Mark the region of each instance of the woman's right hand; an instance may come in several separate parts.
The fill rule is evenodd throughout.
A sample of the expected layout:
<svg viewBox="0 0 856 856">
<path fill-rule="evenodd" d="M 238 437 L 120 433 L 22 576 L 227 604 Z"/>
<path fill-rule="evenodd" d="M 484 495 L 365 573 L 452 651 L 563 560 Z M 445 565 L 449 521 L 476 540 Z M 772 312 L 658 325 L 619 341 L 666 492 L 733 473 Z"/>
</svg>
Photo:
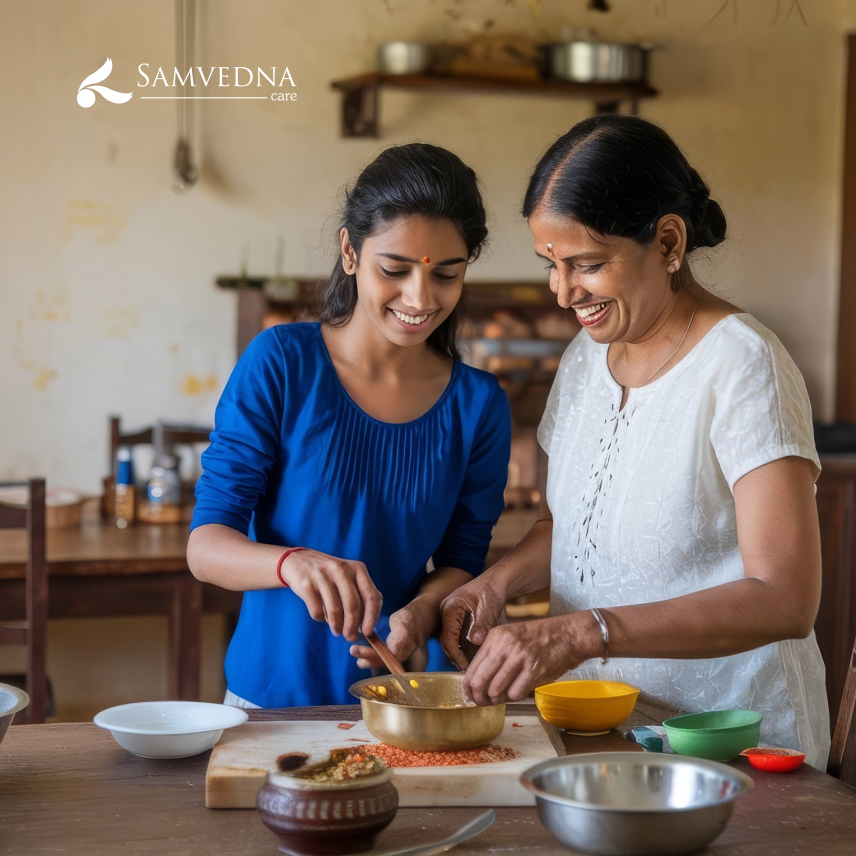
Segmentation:
<svg viewBox="0 0 856 856">
<path fill-rule="evenodd" d="M 462 632 L 466 633 L 464 639 L 479 647 L 485 640 L 489 631 L 500 623 L 506 599 L 504 586 L 491 585 L 491 573 L 488 571 L 477 578 L 452 592 L 441 604 L 441 626 L 440 641 L 446 654 L 459 669 L 466 670 L 469 664 L 469 659 L 462 648 L 461 641 Z M 466 629 L 471 617 L 473 622 Z"/>
<path fill-rule="evenodd" d="M 364 563 L 341 559 L 313 550 L 302 550 L 290 554 L 281 565 L 281 573 L 288 585 L 305 603 L 311 617 L 317 621 L 326 621 L 335 636 L 343 635 L 348 641 L 355 642 L 360 629 L 365 636 L 373 632 L 381 611 L 382 597 L 372 581 Z"/>
</svg>

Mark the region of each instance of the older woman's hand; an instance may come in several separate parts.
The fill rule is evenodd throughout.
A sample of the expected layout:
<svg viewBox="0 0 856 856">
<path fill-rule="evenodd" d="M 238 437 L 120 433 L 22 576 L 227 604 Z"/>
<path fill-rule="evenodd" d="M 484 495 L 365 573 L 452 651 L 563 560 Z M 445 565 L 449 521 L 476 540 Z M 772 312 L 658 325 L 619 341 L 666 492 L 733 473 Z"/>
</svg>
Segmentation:
<svg viewBox="0 0 856 856">
<path fill-rule="evenodd" d="M 598 654 L 603 643 L 596 623 L 588 612 L 576 612 L 570 614 L 494 627 L 487 635 L 487 639 L 467 670 L 464 680 L 464 694 L 478 705 L 496 704 L 522 699 L 536 687 L 555 680 L 587 659 Z"/>
<path fill-rule="evenodd" d="M 466 634 L 464 638 L 475 646 L 482 645 L 492 628 L 499 624 L 506 601 L 505 589 L 492 584 L 491 574 L 489 570 L 483 575 L 452 592 L 441 604 L 441 617 L 442 627 L 440 637 L 441 644 L 447 655 L 459 669 L 466 670 L 470 662 L 462 647 L 462 633 Z M 471 617 L 473 622 L 467 627 Z"/>
</svg>

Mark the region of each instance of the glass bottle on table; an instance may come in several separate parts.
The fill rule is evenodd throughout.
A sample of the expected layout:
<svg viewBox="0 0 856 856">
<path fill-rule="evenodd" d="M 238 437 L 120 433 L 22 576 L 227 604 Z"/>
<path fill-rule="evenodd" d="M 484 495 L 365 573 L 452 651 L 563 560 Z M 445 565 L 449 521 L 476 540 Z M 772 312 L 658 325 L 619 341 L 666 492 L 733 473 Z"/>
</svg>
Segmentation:
<svg viewBox="0 0 856 856">
<path fill-rule="evenodd" d="M 178 467 L 178 459 L 173 453 L 158 455 L 150 472 L 146 488 L 147 499 L 150 505 L 154 506 L 175 507 L 179 506 L 181 501 L 181 485 Z"/>
<path fill-rule="evenodd" d="M 136 503 L 133 461 L 130 448 L 122 445 L 117 452 L 117 468 L 115 490 L 115 523 L 118 528 L 123 529 L 136 520 Z"/>
</svg>

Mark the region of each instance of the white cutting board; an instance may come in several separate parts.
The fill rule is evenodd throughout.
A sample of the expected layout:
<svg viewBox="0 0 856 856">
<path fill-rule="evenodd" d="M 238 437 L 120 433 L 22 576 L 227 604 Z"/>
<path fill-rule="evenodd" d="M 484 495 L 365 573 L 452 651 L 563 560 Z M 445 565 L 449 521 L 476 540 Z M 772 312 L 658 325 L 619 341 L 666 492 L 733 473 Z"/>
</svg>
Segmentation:
<svg viewBox="0 0 856 856">
<path fill-rule="evenodd" d="M 290 752 L 307 752 L 311 762 L 325 758 L 331 749 L 361 743 L 378 743 L 361 720 L 348 730 L 338 728 L 337 721 L 281 721 L 277 722 L 250 722 L 226 731 L 212 752 L 206 776 L 206 807 L 211 808 L 254 808 L 256 793 L 278 756 Z M 532 806 L 535 800 L 518 782 L 519 773 L 544 759 L 555 757 L 556 753 L 536 716 L 507 716 L 504 732 L 491 742 L 519 751 L 522 757 L 511 761 L 465 766 L 392 769 L 392 773 L 402 807 L 457 806 Z"/>
</svg>

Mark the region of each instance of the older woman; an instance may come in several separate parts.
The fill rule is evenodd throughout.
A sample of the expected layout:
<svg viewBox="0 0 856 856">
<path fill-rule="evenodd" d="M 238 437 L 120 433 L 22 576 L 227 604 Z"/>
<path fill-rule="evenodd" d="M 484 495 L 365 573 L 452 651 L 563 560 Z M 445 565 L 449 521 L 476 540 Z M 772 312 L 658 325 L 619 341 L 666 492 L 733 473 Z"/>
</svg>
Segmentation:
<svg viewBox="0 0 856 856">
<path fill-rule="evenodd" d="M 824 769 L 830 744 L 823 664 L 812 632 L 821 586 L 819 531 L 813 487 L 820 468 L 813 440 L 810 406 L 802 377 L 778 339 L 750 315 L 705 290 L 693 277 L 687 258 L 696 249 L 718 245 L 727 231 L 722 210 L 674 142 L 659 127 L 632 116 L 599 116 L 580 123 L 548 149 L 531 178 L 523 210 L 560 307 L 574 311 L 583 328 L 563 357 L 539 431 L 539 441 L 550 457 L 546 497 L 538 522 L 507 558 L 445 600 L 443 642 L 448 654 L 467 672 L 465 686 L 478 704 L 520 699 L 536 686 L 563 677 L 622 680 L 641 688 L 646 696 L 684 711 L 747 708 L 763 713 L 762 741 L 803 750 L 812 765 Z M 506 599 L 551 586 L 551 617 L 529 622 L 499 625 Z M 482 646 L 469 665 L 459 646 L 459 634 L 470 615 L 469 640 Z"/>
</svg>

